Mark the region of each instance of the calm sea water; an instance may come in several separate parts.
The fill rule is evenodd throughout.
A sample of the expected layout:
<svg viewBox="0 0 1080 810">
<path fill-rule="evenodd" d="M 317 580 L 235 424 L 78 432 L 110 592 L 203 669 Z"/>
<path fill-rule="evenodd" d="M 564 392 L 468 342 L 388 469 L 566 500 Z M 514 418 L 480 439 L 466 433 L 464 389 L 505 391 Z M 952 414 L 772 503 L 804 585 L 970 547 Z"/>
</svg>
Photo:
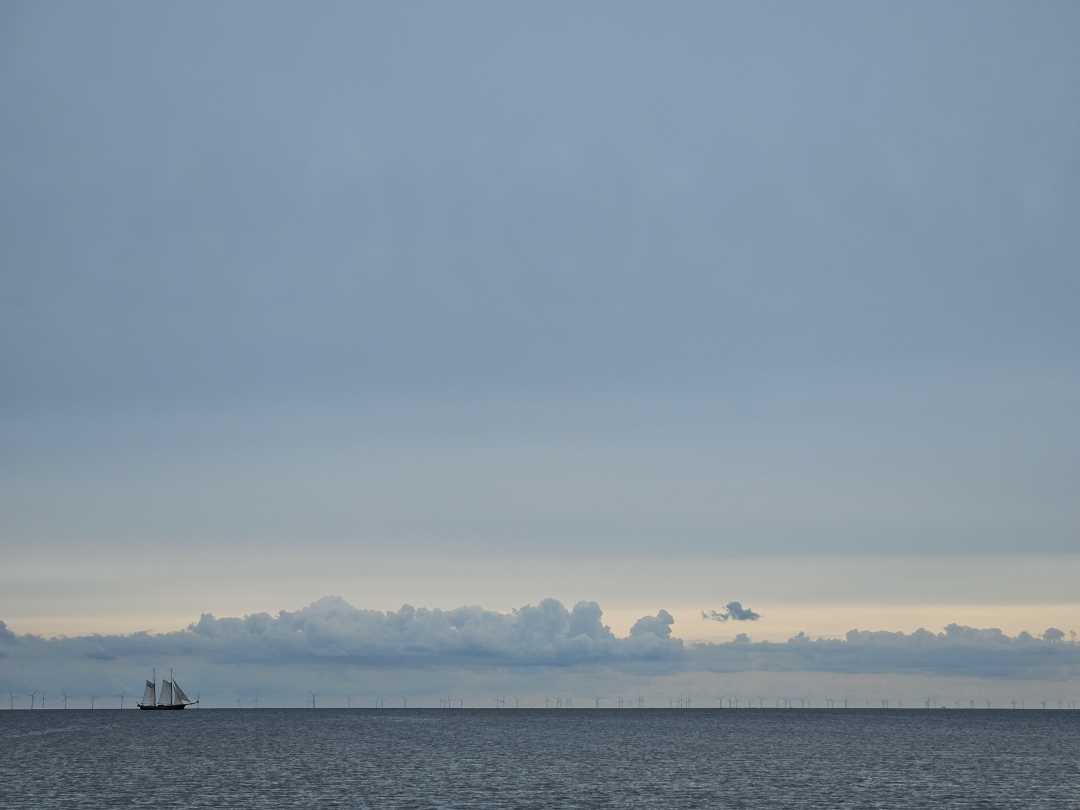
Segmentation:
<svg viewBox="0 0 1080 810">
<path fill-rule="evenodd" d="M 0 712 L 0 808 L 194 807 L 433 808 L 536 807 L 587 808 L 1080 808 L 1080 712 L 1041 711 L 597 710 L 260 710 L 162 712 L 61 710 Z"/>
</svg>

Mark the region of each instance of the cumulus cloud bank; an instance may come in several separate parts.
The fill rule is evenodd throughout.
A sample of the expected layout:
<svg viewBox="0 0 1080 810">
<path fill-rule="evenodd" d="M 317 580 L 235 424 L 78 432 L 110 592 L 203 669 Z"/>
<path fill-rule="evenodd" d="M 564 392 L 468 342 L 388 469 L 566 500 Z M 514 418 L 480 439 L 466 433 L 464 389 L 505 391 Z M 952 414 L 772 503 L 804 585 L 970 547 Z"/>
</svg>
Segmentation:
<svg viewBox="0 0 1080 810">
<path fill-rule="evenodd" d="M 50 681 L 60 686 L 97 677 L 111 688 L 129 684 L 152 666 L 183 666 L 185 672 L 198 671 L 204 685 L 213 680 L 219 689 L 247 681 L 252 674 L 289 683 L 346 672 L 403 673 L 434 688 L 452 671 L 483 680 L 498 677 L 559 677 L 556 672 L 619 672 L 635 677 L 758 671 L 846 673 L 908 673 L 1010 678 L 1080 679 L 1080 648 L 1074 636 L 1056 628 L 1010 636 L 997 629 L 981 629 L 952 624 L 937 633 L 922 629 L 909 633 L 854 629 L 843 638 L 813 638 L 801 632 L 784 643 L 754 642 L 744 633 L 729 643 L 686 644 L 673 634 L 674 618 L 665 609 L 639 619 L 625 637 L 616 636 L 604 622 L 599 604 L 585 600 L 569 608 L 552 598 L 505 613 L 467 606 L 449 610 L 417 608 L 407 605 L 394 612 L 358 609 L 339 597 L 326 597 L 300 610 L 222 619 L 206 613 L 186 628 L 173 632 L 48 638 L 14 633 L 0 621 L 0 689 L 20 689 Z M 747 621 L 753 612 L 734 601 L 726 607 L 731 620 Z"/>
<path fill-rule="evenodd" d="M 126 657 L 178 654 L 231 662 L 283 663 L 316 660 L 337 660 L 358 664 L 385 665 L 535 665 L 554 666 L 663 659 L 680 655 L 683 649 L 682 640 L 671 638 L 672 617 L 665 611 L 639 619 L 628 637 L 618 638 L 602 620 L 602 610 L 596 602 L 580 601 L 570 610 L 554 598 L 503 613 L 468 606 L 450 610 L 416 608 L 407 604 L 395 612 L 358 609 L 339 597 L 325 597 L 296 612 L 282 611 L 275 616 L 263 612 L 239 618 L 217 618 L 207 613 L 185 629 L 163 634 L 96 635 L 72 638 L 44 639 L 32 635 L 6 638 L 9 648 L 26 651 L 62 650 L 78 656 L 107 660 Z"/>
<path fill-rule="evenodd" d="M 711 610 L 702 612 L 702 618 L 706 620 L 725 622 L 730 620 L 735 621 L 755 621 L 761 618 L 760 614 L 747 607 L 744 608 L 740 601 L 731 601 L 725 605 L 725 610 L 721 611 Z"/>
<path fill-rule="evenodd" d="M 753 644 L 744 633 L 732 643 L 695 645 L 690 652 L 693 666 L 714 671 L 770 670 L 863 673 L 911 673 L 1013 678 L 1034 677 L 1053 679 L 1080 679 L 1080 644 L 1064 642 L 1066 633 L 1056 628 L 1048 628 L 1038 637 L 1025 631 L 1011 637 L 997 628 L 974 628 L 953 623 L 937 633 L 921 628 L 911 633 L 852 629 L 842 638 L 813 638 L 802 631 L 783 643 L 762 642 Z"/>
</svg>

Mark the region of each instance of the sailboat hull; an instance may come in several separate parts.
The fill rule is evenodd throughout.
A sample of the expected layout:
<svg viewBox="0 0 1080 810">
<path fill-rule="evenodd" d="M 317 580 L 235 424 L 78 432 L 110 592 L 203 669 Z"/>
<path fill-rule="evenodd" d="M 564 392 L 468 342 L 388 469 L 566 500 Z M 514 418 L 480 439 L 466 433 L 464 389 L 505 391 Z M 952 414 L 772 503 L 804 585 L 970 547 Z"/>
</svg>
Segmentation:
<svg viewBox="0 0 1080 810">
<path fill-rule="evenodd" d="M 136 704 L 139 710 L 182 710 L 188 706 L 198 704 L 199 700 L 192 701 L 176 681 L 170 669 L 170 678 L 162 680 L 162 689 L 160 694 L 157 689 L 157 676 L 155 668 L 153 675 L 153 680 L 147 680 L 141 701 Z"/>
</svg>

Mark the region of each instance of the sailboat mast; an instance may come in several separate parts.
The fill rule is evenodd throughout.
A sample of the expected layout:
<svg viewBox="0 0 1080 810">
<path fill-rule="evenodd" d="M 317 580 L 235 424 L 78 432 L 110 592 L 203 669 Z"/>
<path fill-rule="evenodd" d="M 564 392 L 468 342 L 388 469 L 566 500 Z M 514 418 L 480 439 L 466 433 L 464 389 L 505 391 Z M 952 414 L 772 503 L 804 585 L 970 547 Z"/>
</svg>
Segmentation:
<svg viewBox="0 0 1080 810">
<path fill-rule="evenodd" d="M 170 668 L 170 678 L 162 680 L 162 693 L 159 697 L 156 693 L 157 681 L 156 666 L 152 671 L 153 681 L 146 681 L 143 700 L 139 705 L 139 709 L 182 709 L 190 705 L 198 703 L 198 701 L 192 701 L 176 682 L 174 670 Z M 167 688 L 167 694 L 163 694 Z"/>
</svg>

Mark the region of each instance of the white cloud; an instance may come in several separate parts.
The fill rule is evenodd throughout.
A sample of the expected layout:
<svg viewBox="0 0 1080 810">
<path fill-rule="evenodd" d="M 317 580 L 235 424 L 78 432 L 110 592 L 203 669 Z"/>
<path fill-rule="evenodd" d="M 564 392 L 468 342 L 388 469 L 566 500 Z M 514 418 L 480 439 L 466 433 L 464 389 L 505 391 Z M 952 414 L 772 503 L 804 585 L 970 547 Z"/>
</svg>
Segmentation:
<svg viewBox="0 0 1080 810">
<path fill-rule="evenodd" d="M 240 689 L 242 684 L 262 683 L 279 691 L 284 684 L 344 681 L 407 680 L 416 694 L 432 693 L 448 681 L 490 683 L 504 677 L 551 685 L 587 672 L 606 677 L 652 677 L 761 671 L 967 676 L 1002 679 L 1039 678 L 1066 682 L 1080 678 L 1080 646 L 1050 628 L 1038 637 L 1026 632 L 1011 637 L 999 630 L 952 625 L 937 633 L 923 629 L 907 633 L 855 629 L 841 639 L 814 638 L 802 632 L 785 643 L 754 642 L 742 633 L 733 643 L 689 645 L 673 634 L 674 619 L 665 609 L 639 619 L 626 637 L 616 636 L 604 622 L 599 604 L 583 600 L 570 609 L 552 598 L 505 613 L 471 606 L 447 610 L 404 607 L 394 612 L 358 609 L 339 597 L 326 597 L 297 611 L 219 618 L 207 613 L 186 628 L 175 632 L 47 638 L 13 633 L 0 621 L 0 690 L 23 691 L 45 685 L 55 689 L 82 682 L 89 689 L 118 690 L 138 681 L 151 666 L 175 666 L 187 673 L 198 673 L 204 689 Z"/>
<path fill-rule="evenodd" d="M 10 635 L 6 643 L 15 651 L 39 651 L 85 658 L 108 659 L 159 654 L 195 656 L 230 662 L 291 662 L 334 659 L 360 664 L 383 665 L 484 665 L 559 666 L 679 657 L 683 651 L 683 641 L 671 638 L 672 616 L 662 609 L 656 616 L 641 618 L 628 637 L 618 639 L 602 621 L 602 610 L 596 602 L 579 602 L 570 610 L 553 598 L 503 614 L 474 606 L 448 610 L 415 608 L 407 604 L 395 612 L 357 609 L 340 597 L 325 597 L 296 612 L 282 611 L 275 616 L 263 612 L 239 618 L 217 618 L 207 613 L 184 630 L 161 634 L 98 635 L 53 639 Z"/>
</svg>

